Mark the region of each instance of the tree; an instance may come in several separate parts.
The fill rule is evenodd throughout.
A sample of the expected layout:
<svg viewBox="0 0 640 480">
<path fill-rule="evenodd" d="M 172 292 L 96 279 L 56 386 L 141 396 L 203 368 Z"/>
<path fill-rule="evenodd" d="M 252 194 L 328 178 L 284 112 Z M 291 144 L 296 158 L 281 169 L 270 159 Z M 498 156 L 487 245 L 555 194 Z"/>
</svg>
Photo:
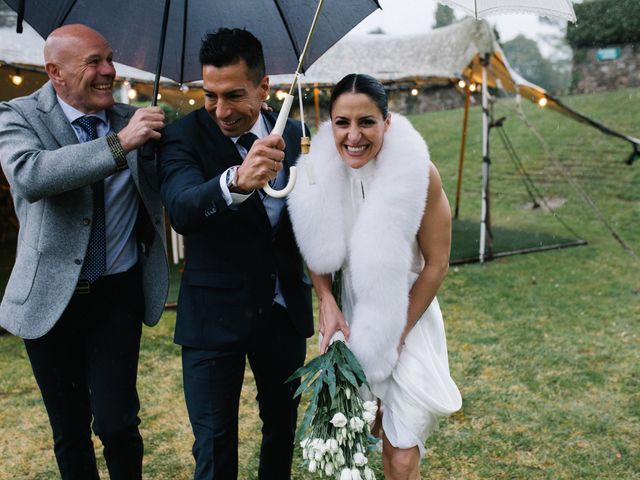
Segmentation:
<svg viewBox="0 0 640 480">
<path fill-rule="evenodd" d="M 522 35 L 519 35 L 513 39 L 504 43 L 502 47 L 509 63 L 514 69 L 526 79 L 552 92 L 556 92 L 564 89 L 567 85 L 568 79 L 567 72 L 561 70 L 551 61 L 543 57 L 536 42 Z"/>
<path fill-rule="evenodd" d="M 438 28 L 446 26 L 452 24 L 456 20 L 454 11 L 450 7 L 440 4 L 438 4 L 435 14 L 435 22 L 433 25 L 433 29 Z"/>
</svg>

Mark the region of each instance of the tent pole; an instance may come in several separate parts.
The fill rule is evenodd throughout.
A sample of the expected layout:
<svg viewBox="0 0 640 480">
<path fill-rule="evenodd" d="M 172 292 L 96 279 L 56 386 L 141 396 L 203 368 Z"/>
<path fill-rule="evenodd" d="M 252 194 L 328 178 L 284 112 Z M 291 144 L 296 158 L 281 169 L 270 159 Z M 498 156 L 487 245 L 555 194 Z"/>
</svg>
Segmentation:
<svg viewBox="0 0 640 480">
<path fill-rule="evenodd" d="M 454 219 L 458 219 L 461 189 L 463 172 L 463 167 L 465 152 L 467 132 L 468 122 L 468 115 L 470 103 L 470 98 L 471 92 L 468 85 L 466 89 L 465 105 L 461 143 L 457 183 L 455 207 L 454 215 Z"/>
<path fill-rule="evenodd" d="M 481 59 L 482 69 L 482 115 L 483 137 L 483 156 L 482 179 L 482 194 L 481 217 L 479 248 L 479 262 L 484 264 L 485 258 L 491 258 L 491 237 L 489 193 L 490 146 L 489 145 L 489 102 L 488 79 L 489 56 L 487 55 Z"/>
<path fill-rule="evenodd" d="M 315 116 L 316 128 L 317 130 L 320 126 L 320 110 L 319 95 L 318 84 L 319 83 L 315 82 L 313 91 L 314 103 Z"/>
</svg>

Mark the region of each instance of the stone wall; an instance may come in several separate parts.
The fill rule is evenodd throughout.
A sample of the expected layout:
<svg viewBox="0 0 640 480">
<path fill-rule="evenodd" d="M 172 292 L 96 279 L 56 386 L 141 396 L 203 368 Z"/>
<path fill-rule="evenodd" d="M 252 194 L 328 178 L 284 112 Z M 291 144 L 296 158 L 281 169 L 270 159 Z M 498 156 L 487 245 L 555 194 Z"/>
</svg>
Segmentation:
<svg viewBox="0 0 640 480">
<path fill-rule="evenodd" d="M 582 49 L 574 51 L 572 93 L 588 93 L 600 91 L 612 90 L 620 88 L 640 86 L 640 44 L 613 45 L 609 48 L 620 48 L 620 58 L 611 60 L 597 60 L 598 48 Z"/>
<path fill-rule="evenodd" d="M 410 90 L 394 90 L 388 91 L 389 110 L 404 114 L 416 114 L 430 111 L 445 110 L 464 107 L 464 95 L 457 90 L 453 85 L 448 84 L 420 88 L 419 94 L 415 96 L 411 95 Z"/>
</svg>

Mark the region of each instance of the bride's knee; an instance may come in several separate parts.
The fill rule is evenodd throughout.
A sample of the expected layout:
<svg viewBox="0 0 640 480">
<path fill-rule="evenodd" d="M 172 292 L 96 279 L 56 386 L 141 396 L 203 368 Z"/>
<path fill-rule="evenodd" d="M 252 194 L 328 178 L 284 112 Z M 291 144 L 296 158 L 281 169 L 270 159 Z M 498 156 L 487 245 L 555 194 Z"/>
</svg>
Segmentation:
<svg viewBox="0 0 640 480">
<path fill-rule="evenodd" d="M 417 448 L 405 449 L 400 449 L 394 448 L 385 452 L 385 463 L 388 468 L 390 474 L 390 478 L 397 479 L 411 479 L 415 477 L 415 474 L 419 467 L 420 456 Z"/>
</svg>

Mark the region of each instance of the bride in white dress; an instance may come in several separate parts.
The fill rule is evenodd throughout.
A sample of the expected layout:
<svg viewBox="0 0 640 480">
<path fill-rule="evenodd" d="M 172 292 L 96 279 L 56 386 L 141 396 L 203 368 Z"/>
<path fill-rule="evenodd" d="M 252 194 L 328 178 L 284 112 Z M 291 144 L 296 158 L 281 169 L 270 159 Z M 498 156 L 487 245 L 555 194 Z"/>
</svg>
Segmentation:
<svg viewBox="0 0 640 480">
<path fill-rule="evenodd" d="M 444 326 L 436 294 L 447 272 L 451 237 L 451 213 L 437 170 L 430 161 L 427 147 L 421 136 L 403 116 L 389 114 L 383 85 L 369 75 L 351 74 L 336 84 L 330 102 L 331 121 L 322 125 L 314 139 L 311 155 L 299 159 L 300 181 L 287 200 L 297 242 L 309 268 L 319 301 L 319 331 L 323 336 L 321 351 L 325 351 L 333 335 L 340 329 L 348 340 L 351 349 L 362 365 L 373 394 L 382 402 L 383 464 L 386 479 L 415 480 L 420 478 L 419 463 L 425 452 L 424 441 L 437 425 L 438 417 L 451 414 L 461 408 L 461 396 L 449 372 Z M 342 312 L 331 292 L 332 272 L 343 271 Z"/>
</svg>

